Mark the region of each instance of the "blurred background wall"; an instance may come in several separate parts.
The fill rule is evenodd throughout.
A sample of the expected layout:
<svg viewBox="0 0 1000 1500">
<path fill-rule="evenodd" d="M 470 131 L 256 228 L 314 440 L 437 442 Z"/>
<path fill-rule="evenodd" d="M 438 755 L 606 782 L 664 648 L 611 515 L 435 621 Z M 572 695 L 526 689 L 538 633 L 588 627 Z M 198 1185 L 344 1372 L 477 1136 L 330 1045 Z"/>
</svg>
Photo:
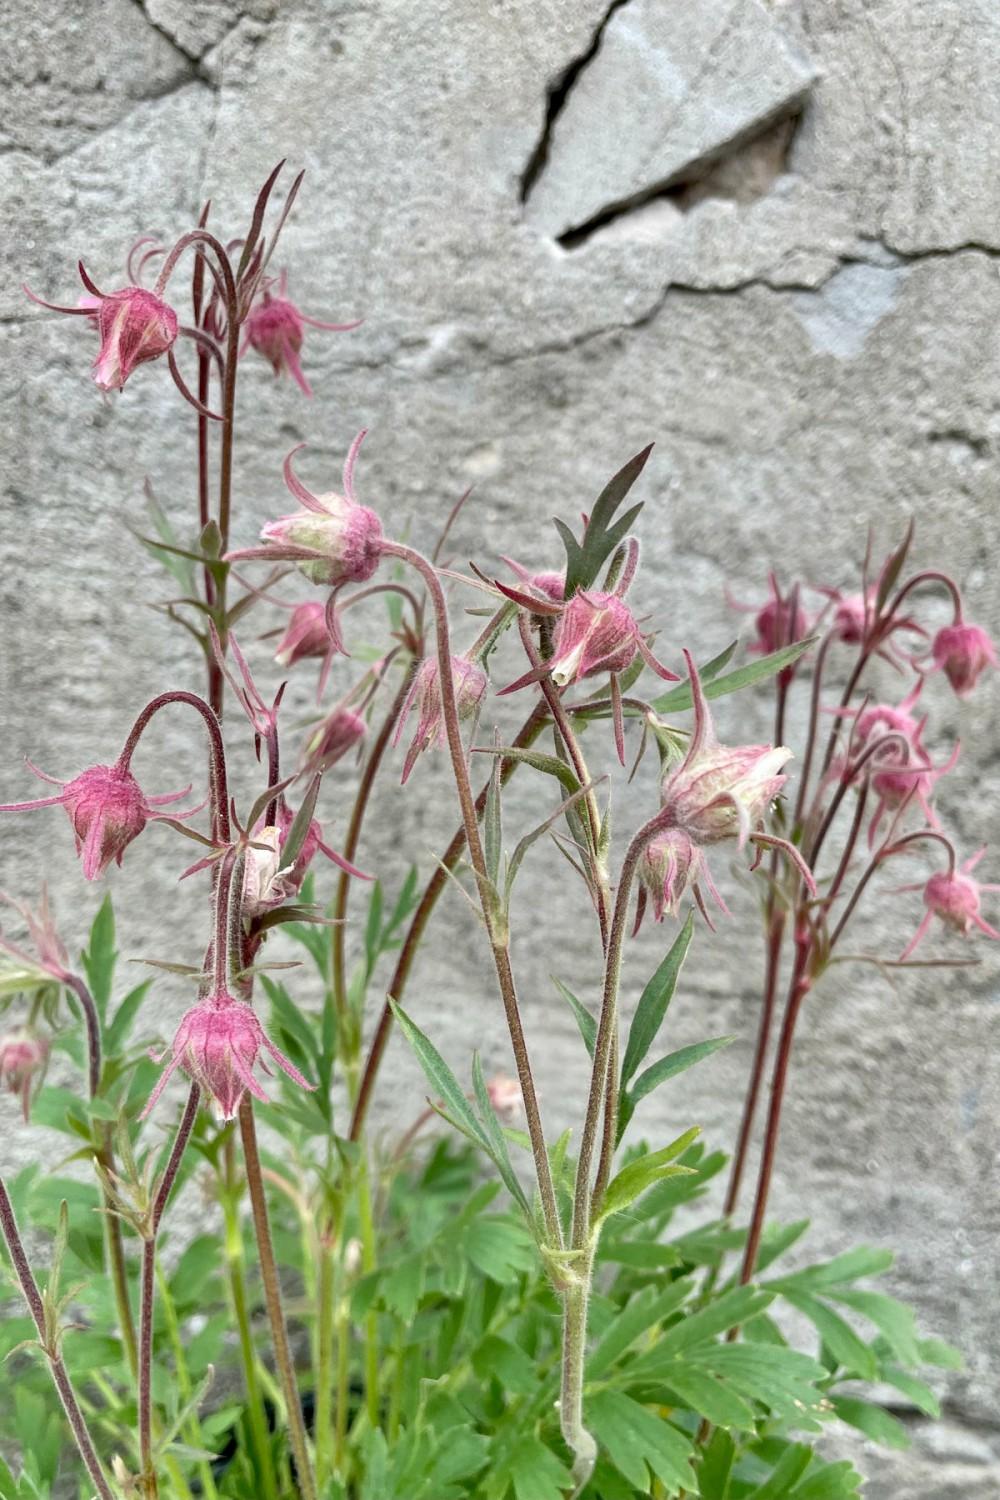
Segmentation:
<svg viewBox="0 0 1000 1500">
<path fill-rule="evenodd" d="M 197 648 L 154 609 L 168 583 L 128 530 L 144 528 L 143 475 L 182 528 L 193 511 L 193 422 L 161 367 L 139 373 L 121 398 L 102 399 L 88 378 L 93 339 L 86 325 L 30 309 L 18 287 L 73 302 L 80 255 L 101 285 L 120 285 L 123 253 L 140 232 L 171 238 L 192 224 L 206 196 L 225 235 L 241 232 L 258 185 L 282 155 L 308 176 L 283 245 L 292 294 L 310 315 L 366 321 L 352 334 L 308 333 L 304 355 L 313 401 L 250 359 L 241 376 L 236 542 L 250 544 L 262 519 L 285 509 L 279 458 L 305 440 L 302 473 L 315 489 L 334 488 L 349 438 L 369 426 L 358 486 L 395 533 L 429 545 L 456 496 L 475 484 L 451 549 L 494 570 L 503 552 L 536 567 L 559 562 L 550 514 L 586 510 L 611 472 L 651 439 L 657 444 L 641 482 L 643 566 L 635 592 L 671 662 L 686 644 L 705 660 L 743 626 L 722 593 L 762 602 L 768 568 L 791 580 L 854 587 L 869 525 L 885 550 L 914 517 L 917 561 L 953 572 L 977 621 L 1000 635 L 998 470 L 1000 366 L 1000 9 L 990 0 L 474 0 L 106 0 L 90 5 L 1 0 L 9 73 L 0 162 L 4 217 L 0 377 L 5 465 L 0 580 L 4 801 L 35 794 L 23 755 L 60 777 L 114 754 L 136 710 L 157 690 L 200 682 Z M 915 1421 L 907 1455 L 844 1445 L 870 1475 L 872 1500 L 986 1500 L 1000 1492 L 998 1207 L 998 969 L 985 940 L 978 969 L 890 974 L 870 968 L 835 969 L 808 1004 L 786 1113 L 774 1214 L 815 1218 L 807 1249 L 818 1256 L 861 1240 L 899 1250 L 894 1290 L 917 1305 L 924 1326 L 963 1348 L 967 1368 L 942 1380 L 943 1421 Z M 732 1144 L 760 986 L 755 889 L 721 869 L 734 920 L 698 937 L 671 1020 L 673 1044 L 733 1031 L 739 1043 L 655 1098 L 645 1126 L 654 1138 L 697 1119 L 711 1143 Z M 593 1001 L 598 964 L 584 902 L 555 853 L 535 858 L 521 888 L 516 955 L 546 1117 L 554 1129 L 576 1120 L 571 1084 L 584 1076 L 580 1041 L 547 976 L 553 972 Z M 492 1070 L 510 1067 L 505 1032 L 475 925 L 457 898 L 447 904 L 448 953 L 419 967 L 409 1006 L 457 1066 L 478 1043 Z M 173 879 L 187 853 L 159 830 L 112 875 L 123 953 L 197 962 L 206 934 L 200 892 Z M 965 853 L 998 836 L 997 681 L 962 708 L 938 678 L 925 695 L 936 748 L 962 738 L 961 763 L 940 789 L 941 815 Z M 30 898 L 46 874 L 66 940 L 78 949 L 102 892 L 84 885 L 59 811 L 2 820 L 2 886 Z M 363 863 L 398 885 L 408 853 L 426 871 L 456 822 L 445 766 L 423 760 L 407 797 L 386 782 Z M 203 747 L 181 714 L 142 750 L 141 774 L 156 791 L 200 775 Z M 919 899 L 880 892 L 856 946 L 894 957 L 919 914 Z M 381 1129 L 407 1122 L 421 1107 L 422 1083 L 403 1047 L 394 1042 L 382 1092 Z M 759 691 L 719 705 L 720 733 L 744 741 L 770 737 L 768 694 Z M 0 1155 L 7 1170 L 59 1142 L 19 1126 L 8 1100 Z M 166 1036 L 188 996 L 168 975 L 154 989 L 148 1031 Z M 656 788 L 650 765 L 618 800 L 620 830 L 648 815 Z M 628 1006 L 662 949 L 665 931 L 647 926 L 631 965 Z M 342 836 L 352 771 L 338 766 L 325 792 L 331 838 Z M 509 800 L 512 826 L 545 808 L 547 792 L 521 777 Z M 291 725 L 310 713 L 310 669 L 293 689 Z M 275 670 L 252 634 L 245 644 L 270 682 Z M 930 598 L 923 618 L 943 624 L 945 605 Z M 333 693 L 358 667 L 340 663 Z M 789 740 L 801 744 L 801 704 Z"/>
</svg>

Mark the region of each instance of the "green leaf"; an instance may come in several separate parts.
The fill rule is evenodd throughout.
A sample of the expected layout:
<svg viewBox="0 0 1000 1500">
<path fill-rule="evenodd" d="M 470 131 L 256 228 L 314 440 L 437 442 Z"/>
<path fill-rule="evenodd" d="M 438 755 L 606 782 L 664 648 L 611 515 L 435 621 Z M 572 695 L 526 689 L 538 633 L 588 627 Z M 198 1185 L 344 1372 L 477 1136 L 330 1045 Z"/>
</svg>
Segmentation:
<svg viewBox="0 0 1000 1500">
<path fill-rule="evenodd" d="M 904 1450 L 909 1446 L 909 1437 L 903 1425 L 881 1407 L 866 1401 L 833 1393 L 830 1399 L 840 1419 L 863 1433 L 872 1440 L 881 1445 Z"/>
<path fill-rule="evenodd" d="M 443 1100 L 449 1112 L 471 1137 L 485 1147 L 489 1145 L 486 1135 L 453 1073 L 431 1042 L 393 999 L 389 1000 L 392 1011 L 433 1089 Z"/>
<path fill-rule="evenodd" d="M 823 1398 L 815 1383 L 826 1378 L 826 1371 L 817 1361 L 790 1349 L 747 1341 L 740 1343 L 703 1343 L 689 1350 L 686 1359 L 725 1379 L 730 1386 L 748 1399 L 756 1401 L 769 1408 L 774 1416 L 793 1420 L 798 1428 L 813 1425 L 812 1420 L 822 1409 Z"/>
<path fill-rule="evenodd" d="M 595 1223 L 627 1208 L 648 1188 L 665 1177 L 690 1174 L 692 1169 L 670 1165 L 691 1143 L 699 1133 L 701 1127 L 693 1127 L 667 1146 L 655 1152 L 648 1152 L 624 1166 L 611 1181 L 605 1191 Z"/>
<path fill-rule="evenodd" d="M 961 1352 L 940 1339 L 934 1338 L 920 1339 L 918 1346 L 921 1359 L 925 1364 L 948 1370 L 960 1370 L 965 1366 Z"/>
<path fill-rule="evenodd" d="M 819 1299 L 801 1291 L 782 1288 L 784 1298 L 805 1315 L 813 1323 L 830 1354 L 845 1370 L 867 1380 L 874 1381 L 878 1374 L 878 1363 L 873 1350 L 837 1312 Z"/>
<path fill-rule="evenodd" d="M 522 1227 L 511 1219 L 493 1216 L 478 1218 L 470 1224 L 464 1237 L 464 1244 L 470 1260 L 489 1278 L 502 1285 L 514 1283 L 522 1273 L 537 1269 L 538 1261 L 534 1244 Z"/>
<path fill-rule="evenodd" d="M 786 1497 L 811 1464 L 813 1457 L 813 1450 L 809 1445 L 796 1443 L 788 1446 L 766 1481 L 752 1492 L 752 1500 L 781 1500 Z"/>
<path fill-rule="evenodd" d="M 665 1361 L 671 1360 L 680 1352 L 725 1333 L 731 1328 L 748 1321 L 755 1313 L 764 1309 L 773 1301 L 773 1294 L 751 1286 L 743 1286 L 727 1291 L 700 1310 L 691 1314 L 675 1325 L 659 1339 L 653 1354 L 657 1371 L 662 1370 Z"/>
<path fill-rule="evenodd" d="M 736 1454 L 735 1444 L 729 1433 L 720 1427 L 713 1434 L 707 1446 L 698 1470 L 699 1492 L 700 1500 L 729 1500 L 730 1479 Z"/>
<path fill-rule="evenodd" d="M 736 1039 L 732 1036 L 723 1036 L 687 1046 L 658 1060 L 641 1074 L 630 1091 L 631 1098 L 635 1101 L 641 1100 L 661 1084 L 679 1074 L 705 1058 L 729 1045 Z"/>
<path fill-rule="evenodd" d="M 796 1243 L 809 1228 L 810 1222 L 807 1218 L 784 1226 L 774 1225 L 766 1226 L 762 1236 L 760 1249 L 757 1258 L 757 1274 L 764 1270 L 782 1256 L 790 1247 Z"/>
<path fill-rule="evenodd" d="M 605 1389 L 586 1402 L 586 1423 L 624 1477 L 638 1489 L 648 1493 L 651 1474 L 673 1493 L 679 1488 L 696 1490 L 697 1480 L 690 1463 L 693 1452 L 691 1440 L 663 1419 L 624 1393 Z"/>
<path fill-rule="evenodd" d="M 846 1460 L 832 1463 L 814 1463 L 801 1484 L 792 1492 L 790 1500 L 859 1500 L 862 1478 L 854 1469 L 850 1462 Z"/>
<path fill-rule="evenodd" d="M 752 1407 L 714 1374 L 678 1362 L 675 1368 L 665 1375 L 666 1385 L 693 1411 L 714 1425 L 751 1431 L 756 1421 Z"/>
<path fill-rule="evenodd" d="M 543 773 L 554 777 L 572 794 L 581 790 L 581 783 L 570 766 L 558 757 L 529 749 L 524 749 L 508 746 L 492 746 L 490 747 L 478 747 L 478 753 L 492 754 L 499 758 L 526 764 Z"/>
<path fill-rule="evenodd" d="M 902 541 L 890 556 L 883 568 L 879 579 L 876 596 L 876 613 L 880 612 L 897 580 L 904 564 L 912 541 L 914 526 L 912 516 Z"/>
<path fill-rule="evenodd" d="M 773 676 L 796 661 L 815 644 L 816 637 L 812 636 L 788 645 L 702 685 L 706 699 L 715 699 L 743 689 Z M 688 682 L 681 684 L 654 701 L 651 706 L 657 714 L 678 713 L 692 708 L 691 686 Z"/>
<path fill-rule="evenodd" d="M 879 1379 L 897 1389 L 909 1399 L 915 1407 L 929 1417 L 936 1419 L 940 1417 L 941 1411 L 940 1404 L 935 1394 L 925 1383 L 906 1371 L 894 1366 L 883 1365 L 880 1370 Z"/>
<path fill-rule="evenodd" d="M 531 1212 L 529 1203 L 511 1162 L 507 1142 L 490 1100 L 479 1053 L 475 1051 L 473 1055 L 473 1086 L 481 1120 L 488 1143 L 487 1148 L 508 1190 L 530 1221 Z"/>
<path fill-rule="evenodd" d="M 493 760 L 488 785 L 483 822 L 484 856 L 488 878 L 494 886 L 498 886 L 503 847 L 501 785 L 501 758 L 498 754 Z M 495 731 L 495 745 L 499 747 L 499 733 Z"/>
<path fill-rule="evenodd" d="M 666 1288 L 647 1287 L 634 1296 L 606 1329 L 588 1358 L 586 1368 L 588 1380 L 596 1380 L 606 1375 L 633 1343 L 649 1330 L 656 1327 L 675 1312 L 691 1292 L 693 1283 L 688 1277 L 670 1283 Z"/>
<path fill-rule="evenodd" d="M 555 524 L 564 543 L 567 554 L 565 597 L 569 599 L 578 588 L 589 588 L 594 582 L 602 565 L 623 539 L 642 508 L 635 505 L 615 523 L 613 517 L 645 466 L 652 448 L 650 444 L 626 463 L 605 486 L 591 510 L 581 546 L 563 522 L 556 520 Z"/>
<path fill-rule="evenodd" d="M 89 987 L 103 1025 L 110 997 L 117 954 L 114 949 L 115 933 L 115 923 L 111 896 L 109 892 L 104 898 L 95 917 L 90 931 L 89 946 L 82 956 Z"/>
<path fill-rule="evenodd" d="M 570 1006 L 575 1016 L 580 1033 L 590 1057 L 593 1058 L 596 1041 L 597 1027 L 597 1021 L 569 989 L 555 976 L 550 976 L 562 996 Z"/>
<path fill-rule="evenodd" d="M 831 1291 L 830 1296 L 868 1319 L 884 1336 L 896 1357 L 902 1364 L 915 1367 L 921 1364 L 914 1314 L 910 1308 L 886 1294 L 862 1289 Z"/>
<path fill-rule="evenodd" d="M 572 1476 L 556 1456 L 535 1435 L 527 1434 L 519 1438 L 508 1458 L 505 1467 L 513 1487 L 516 1500 L 560 1500 L 572 1482 Z"/>
<path fill-rule="evenodd" d="M 473 1353 L 472 1362 L 476 1375 L 484 1382 L 496 1377 L 504 1389 L 514 1395 L 533 1396 L 537 1390 L 541 1379 L 541 1372 L 536 1361 L 518 1346 L 496 1335 L 488 1335 Z"/>
<path fill-rule="evenodd" d="M 108 1055 L 115 1056 L 126 1044 L 144 999 L 153 983 L 152 979 L 141 983 L 127 994 L 117 1009 L 105 1036 L 105 1049 Z"/>
<path fill-rule="evenodd" d="M 648 1052 L 660 1028 L 673 995 L 682 964 L 689 948 L 693 932 L 694 915 L 692 910 L 670 949 L 642 991 L 630 1028 L 621 1070 L 621 1084 L 623 1088 L 631 1079 Z"/>
<path fill-rule="evenodd" d="M 314 1025 L 310 1024 L 296 1006 L 284 986 L 271 980 L 266 975 L 261 975 L 261 983 L 271 1003 L 272 1026 L 284 1033 L 283 1039 L 290 1041 L 301 1059 L 316 1066 L 318 1051 Z"/>
<path fill-rule="evenodd" d="M 892 1251 L 859 1246 L 819 1265 L 807 1267 L 791 1276 L 784 1278 L 782 1284 L 800 1285 L 809 1290 L 838 1286 L 869 1276 L 882 1274 L 892 1266 L 894 1258 Z"/>
</svg>

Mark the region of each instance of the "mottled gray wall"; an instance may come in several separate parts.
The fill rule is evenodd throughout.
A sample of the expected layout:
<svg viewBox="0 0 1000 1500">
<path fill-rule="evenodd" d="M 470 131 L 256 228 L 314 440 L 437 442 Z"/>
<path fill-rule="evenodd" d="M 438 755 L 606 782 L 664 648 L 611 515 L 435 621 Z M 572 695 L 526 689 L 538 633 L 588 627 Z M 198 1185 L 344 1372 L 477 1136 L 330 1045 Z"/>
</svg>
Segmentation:
<svg viewBox="0 0 1000 1500">
<path fill-rule="evenodd" d="M 307 338 L 313 403 L 248 361 L 241 393 L 237 539 L 245 543 L 282 498 L 276 459 L 295 441 L 308 440 L 307 477 L 329 488 L 352 433 L 370 426 L 359 485 L 393 530 L 427 541 L 455 496 L 474 481 L 477 493 L 455 532 L 456 557 L 553 559 L 552 510 L 580 511 L 619 462 L 653 438 L 657 445 L 643 481 L 645 564 L 636 592 L 673 660 L 684 643 L 706 657 L 731 635 L 722 586 L 753 597 L 769 569 L 839 585 L 854 579 L 869 522 L 886 543 L 914 516 L 920 561 L 953 570 L 977 619 L 997 633 L 1000 256 L 1000 14 L 994 0 L 800 0 L 785 4 L 577 0 L 288 0 L 108 0 L 86 5 L 1 2 L 13 76 L 2 121 L 4 501 L 2 547 L 4 798 L 31 795 L 23 754 L 60 776 L 109 755 L 148 694 L 199 678 L 196 654 L 148 605 L 164 595 L 161 575 L 130 538 L 147 472 L 175 517 L 190 513 L 192 423 L 161 368 L 141 373 L 121 399 L 103 401 L 88 380 L 89 330 L 27 309 L 18 284 L 73 300 L 75 258 L 114 285 L 124 248 L 138 233 L 178 234 L 210 195 L 215 222 L 237 233 L 257 185 L 282 154 L 308 171 L 285 247 L 296 297 L 316 316 L 366 316 L 359 332 Z M 863 1239 L 899 1249 L 896 1286 L 932 1329 L 966 1350 L 967 1370 L 944 1380 L 945 1421 L 915 1424 L 914 1454 L 877 1456 L 849 1443 L 879 1500 L 988 1500 L 1000 1487 L 997 1231 L 997 973 L 984 942 L 980 969 L 889 978 L 867 968 L 833 971 L 803 1022 L 774 1205 L 786 1217 L 813 1212 L 817 1253 Z M 699 1120 L 711 1141 L 731 1142 L 756 1011 L 755 896 L 721 869 L 736 917 L 698 943 L 670 1024 L 675 1043 L 733 1030 L 740 1044 L 681 1081 L 648 1112 L 654 1135 Z M 578 1116 L 570 1083 L 584 1077 L 579 1043 L 547 980 L 552 969 L 592 1000 L 598 963 L 584 904 L 560 866 L 540 854 L 523 885 L 515 952 L 547 1119 L 554 1129 Z M 420 967 L 409 1003 L 457 1065 L 475 1040 L 493 1067 L 507 1064 L 505 1035 L 476 928 L 456 897 L 447 905 L 448 957 Z M 198 890 L 172 883 L 179 850 L 155 830 L 113 877 L 124 952 L 197 960 L 206 931 Z M 936 746 L 962 735 L 962 762 L 940 791 L 941 813 L 965 850 L 997 835 L 996 682 L 962 710 L 938 680 L 927 694 Z M 2 885 L 27 896 L 47 873 L 67 937 L 79 944 L 101 892 L 84 886 L 58 812 L 3 819 Z M 409 798 L 387 786 L 365 862 L 397 880 L 406 846 L 426 870 L 455 820 L 443 766 L 420 765 Z M 181 714 L 141 756 L 150 786 L 175 786 L 199 772 L 202 750 Z M 886 896 L 858 946 L 890 952 L 920 903 Z M 763 697 L 720 707 L 720 729 L 732 739 L 768 736 Z M 417 1109 L 421 1084 L 402 1046 L 393 1046 L 384 1094 Z M 598 42 L 595 58 L 577 73 L 540 153 L 549 89 Z M 166 1031 L 186 998 L 169 977 L 157 985 L 148 1029 Z M 2 1109 L 4 1165 L 54 1142 L 13 1131 L 13 1101 Z M 630 792 L 618 792 L 620 829 L 652 807 L 651 767 Z M 663 939 L 648 928 L 629 972 L 630 1004 Z M 547 804 L 528 780 L 510 797 L 511 824 Z M 625 210 L 570 249 L 552 240 L 614 207 Z M 351 774 L 339 767 L 326 794 L 332 815 Z M 637 209 L 633 199 L 669 180 L 676 189 Z"/>
</svg>

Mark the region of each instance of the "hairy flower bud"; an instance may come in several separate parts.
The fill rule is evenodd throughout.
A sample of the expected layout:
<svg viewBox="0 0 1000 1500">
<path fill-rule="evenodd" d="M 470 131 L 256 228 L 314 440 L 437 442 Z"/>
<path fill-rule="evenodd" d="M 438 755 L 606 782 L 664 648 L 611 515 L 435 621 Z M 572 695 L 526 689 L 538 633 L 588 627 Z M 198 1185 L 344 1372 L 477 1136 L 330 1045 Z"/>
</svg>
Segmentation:
<svg viewBox="0 0 1000 1500">
<path fill-rule="evenodd" d="M 656 836 L 646 845 L 640 860 L 637 873 L 645 895 L 651 900 L 655 921 L 662 921 L 665 915 L 677 917 L 681 902 L 689 892 L 694 896 L 707 921 L 709 920 L 700 886 L 704 881 L 721 911 L 728 910 L 714 884 L 703 852 L 682 828 L 669 828 Z"/>
<path fill-rule="evenodd" d="M 993 642 L 985 631 L 977 625 L 958 622 L 940 630 L 932 642 L 932 653 L 935 670 L 943 670 L 956 694 L 962 699 L 971 695 L 981 674 L 987 667 L 1000 665 Z"/>
<path fill-rule="evenodd" d="M 157 1083 L 140 1118 L 146 1118 L 154 1107 L 174 1071 L 179 1067 L 197 1084 L 214 1098 L 224 1120 L 234 1119 L 245 1091 L 265 1103 L 268 1097 L 252 1073 L 260 1052 L 264 1050 L 298 1086 L 311 1091 L 314 1087 L 269 1039 L 251 1005 L 237 999 L 224 990 L 217 990 L 189 1010 L 182 1019 L 172 1043 L 171 1059 Z M 153 1059 L 161 1062 L 165 1052 Z"/>
<path fill-rule="evenodd" d="M 284 667 L 290 667 L 300 660 L 310 657 L 326 657 L 332 645 L 327 627 L 325 605 L 317 601 L 307 601 L 296 606 L 275 654 L 275 662 Z"/>
<path fill-rule="evenodd" d="M 352 445 L 344 469 L 344 495 L 331 492 L 314 496 L 297 478 L 290 462 L 299 448 L 293 449 L 284 462 L 285 483 L 304 508 L 265 524 L 260 534 L 266 545 L 228 553 L 227 560 L 260 559 L 295 562 L 306 577 L 315 584 L 336 587 L 347 582 L 365 582 L 376 569 L 381 554 L 382 528 L 376 513 L 356 502 L 353 489 L 353 466 L 364 435 L 363 431 Z"/>
<path fill-rule="evenodd" d="M 242 904 L 243 914 L 250 917 L 260 915 L 280 905 L 286 896 L 285 884 L 280 877 L 280 848 L 282 837 L 279 826 L 269 825 L 254 831 L 251 844 L 246 850 Z"/>
<path fill-rule="evenodd" d="M 147 822 L 162 816 L 155 808 L 184 796 L 188 790 L 147 799 L 128 767 L 120 761 L 111 766 L 97 765 L 89 768 L 68 783 L 53 782 L 64 787 L 60 795 L 0 806 L 0 811 L 21 811 L 53 805 L 64 805 L 73 827 L 77 853 L 81 855 L 85 879 L 93 880 L 102 874 L 113 860 L 120 866 L 125 849 L 143 830 Z M 48 782 L 55 779 L 35 772 Z"/>
<path fill-rule="evenodd" d="M 414 705 L 418 705 L 418 719 L 416 732 L 407 751 L 401 781 L 406 782 L 420 753 L 434 746 L 444 748 L 448 742 L 441 694 L 439 665 L 436 657 L 428 657 L 421 662 L 402 707 L 393 737 L 393 745 L 398 744 L 406 721 Z M 465 721 L 477 713 L 487 689 L 488 680 L 484 669 L 477 663 L 456 655 L 451 658 L 452 673 L 458 718 Z"/>
<path fill-rule="evenodd" d="M 307 740 L 304 749 L 303 772 L 311 774 L 326 770 L 346 755 L 363 739 L 367 732 L 367 725 L 361 716 L 343 707 L 338 707 L 328 715 Z"/>
<path fill-rule="evenodd" d="M 665 778 L 661 790 L 663 806 L 671 809 L 673 826 L 684 831 L 696 844 L 707 846 L 735 838 L 742 847 L 751 833 L 763 823 L 764 815 L 787 779 L 781 769 L 794 753 L 786 747 L 761 745 L 733 747 L 720 746 L 713 736 L 692 753 L 693 741 L 683 764 Z"/>
<path fill-rule="evenodd" d="M 260 300 L 252 308 L 244 323 L 244 339 L 239 352 L 242 357 L 249 346 L 267 359 L 277 377 L 288 373 L 306 396 L 312 396 L 312 390 L 302 370 L 299 357 L 306 325 L 328 331 L 348 331 L 359 326 L 358 321 L 343 323 L 324 322 L 307 316 L 287 295 L 287 274 L 283 271 L 276 281 L 270 280 L 264 285 Z"/>
<path fill-rule="evenodd" d="M 28 1027 L 23 1027 L 0 1038 L 0 1086 L 12 1094 L 20 1096 L 25 1124 L 29 1118 L 30 1098 L 34 1080 L 41 1080 L 47 1065 L 50 1048 L 47 1038 Z"/>
<path fill-rule="evenodd" d="M 166 353 L 175 343 L 178 332 L 178 319 L 173 309 L 151 292 L 135 285 L 100 298 L 96 314 L 101 343 L 93 368 L 94 379 L 102 390 L 120 390 L 135 368 Z"/>
<path fill-rule="evenodd" d="M 970 874 L 986 852 L 984 847 L 968 859 L 958 868 L 934 873 L 924 885 L 904 886 L 902 890 L 921 890 L 926 912 L 914 936 L 901 955 L 901 962 L 910 956 L 926 934 L 935 917 L 963 936 L 967 936 L 975 926 L 993 940 L 1000 940 L 1000 932 L 988 924 L 980 915 L 981 893 L 1000 890 L 997 884 L 981 884 Z"/>
<path fill-rule="evenodd" d="M 599 673 L 621 673 L 631 665 L 639 648 L 640 636 L 639 627 L 629 606 L 617 594 L 578 591 L 568 603 L 559 618 L 553 645 L 553 654 L 549 664 L 553 682 L 561 687 Z"/>
</svg>

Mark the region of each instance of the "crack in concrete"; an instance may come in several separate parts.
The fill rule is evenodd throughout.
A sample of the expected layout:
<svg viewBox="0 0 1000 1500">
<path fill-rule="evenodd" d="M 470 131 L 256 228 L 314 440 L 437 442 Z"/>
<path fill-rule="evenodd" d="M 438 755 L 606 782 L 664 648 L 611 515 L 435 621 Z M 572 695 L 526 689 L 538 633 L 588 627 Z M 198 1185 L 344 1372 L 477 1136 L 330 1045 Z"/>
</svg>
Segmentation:
<svg viewBox="0 0 1000 1500">
<path fill-rule="evenodd" d="M 556 124 L 580 75 L 597 54 L 607 27 L 615 13 L 629 3 L 629 0 L 612 0 L 595 30 L 587 47 L 563 69 L 548 87 L 545 118 L 540 136 L 521 177 L 519 195 L 521 203 L 525 203 L 548 161 L 552 135 Z"/>
<path fill-rule="evenodd" d="M 193 76 L 203 77 L 206 82 L 212 83 L 204 74 L 201 55 L 190 52 L 164 27 L 149 15 L 146 5 L 145 0 L 132 0 L 134 4 L 150 28 L 173 48 L 186 62 L 192 71 Z"/>
</svg>

